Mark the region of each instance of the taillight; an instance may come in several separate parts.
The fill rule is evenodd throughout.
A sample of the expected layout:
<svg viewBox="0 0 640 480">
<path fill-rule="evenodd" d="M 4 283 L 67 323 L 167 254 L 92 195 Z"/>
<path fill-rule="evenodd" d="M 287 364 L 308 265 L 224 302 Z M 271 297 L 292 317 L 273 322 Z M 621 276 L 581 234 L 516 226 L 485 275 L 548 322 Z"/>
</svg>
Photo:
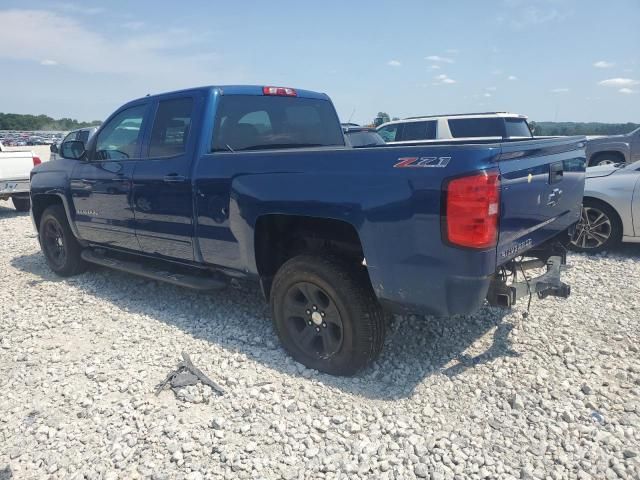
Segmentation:
<svg viewBox="0 0 640 480">
<path fill-rule="evenodd" d="M 33 164 L 34 167 L 41 164 L 42 163 L 40 158 L 39 157 L 34 155 L 32 158 Z"/>
<path fill-rule="evenodd" d="M 296 97 L 297 93 L 295 89 L 290 88 L 286 87 L 282 87 L 264 86 L 263 89 L 263 94 L 266 95 L 283 96 L 287 96 Z"/>
<path fill-rule="evenodd" d="M 481 249 L 495 246 L 497 242 L 500 193 L 500 184 L 499 173 L 495 171 L 484 171 L 479 173 L 452 179 L 445 185 L 444 226 L 444 233 L 449 243 L 458 246 Z"/>
</svg>

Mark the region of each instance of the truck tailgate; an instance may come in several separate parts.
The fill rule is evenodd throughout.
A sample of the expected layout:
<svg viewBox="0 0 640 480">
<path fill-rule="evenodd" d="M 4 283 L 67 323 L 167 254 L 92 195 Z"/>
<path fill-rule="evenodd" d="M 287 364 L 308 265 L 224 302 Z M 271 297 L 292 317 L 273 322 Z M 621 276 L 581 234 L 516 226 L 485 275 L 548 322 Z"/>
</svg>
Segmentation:
<svg viewBox="0 0 640 480">
<path fill-rule="evenodd" d="M 566 230 L 579 220 L 584 189 L 585 173 L 585 137 L 565 137 L 561 138 L 508 143 L 503 143 L 498 165 L 501 174 L 500 231 L 497 249 L 497 264 L 500 265 Z"/>
<path fill-rule="evenodd" d="M 28 179 L 33 166 L 32 153 L 28 151 L 10 151 L 8 152 L 0 152 L 0 180 Z"/>
</svg>

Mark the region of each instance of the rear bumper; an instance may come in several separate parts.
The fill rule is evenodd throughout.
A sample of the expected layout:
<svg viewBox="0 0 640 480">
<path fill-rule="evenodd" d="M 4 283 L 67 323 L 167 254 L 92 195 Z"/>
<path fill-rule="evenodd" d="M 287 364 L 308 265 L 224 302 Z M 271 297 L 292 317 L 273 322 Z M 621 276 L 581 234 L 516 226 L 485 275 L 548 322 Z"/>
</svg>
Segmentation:
<svg viewBox="0 0 640 480">
<path fill-rule="evenodd" d="M 517 300 L 534 295 L 541 299 L 551 296 L 566 298 L 570 295 L 570 286 L 561 281 L 561 273 L 566 262 L 566 250 L 559 242 L 549 242 L 524 253 L 528 259 L 518 261 L 512 260 L 501 267 L 495 274 L 484 277 L 447 276 L 423 282 L 410 290 L 400 290 L 395 295 L 387 290 L 376 291 L 380 302 L 385 309 L 397 314 L 425 314 L 439 316 L 466 315 L 475 313 L 487 300 L 490 305 L 508 308 L 516 304 Z M 545 272 L 536 277 L 527 276 L 527 270 L 547 268 Z"/>
<path fill-rule="evenodd" d="M 421 292 L 410 293 L 405 291 L 401 292 L 401 297 L 390 298 L 389 292 L 385 292 L 385 297 L 379 296 L 379 301 L 386 310 L 399 315 L 410 314 L 432 315 L 441 317 L 448 316 L 473 314 L 483 305 L 492 281 L 492 277 L 476 277 L 448 276 L 443 279 L 426 282 L 421 286 Z"/>
<path fill-rule="evenodd" d="M 29 179 L 15 179 L 13 180 L 0 180 L 0 197 L 8 197 L 19 194 L 28 195 L 30 188 L 30 184 Z"/>
</svg>

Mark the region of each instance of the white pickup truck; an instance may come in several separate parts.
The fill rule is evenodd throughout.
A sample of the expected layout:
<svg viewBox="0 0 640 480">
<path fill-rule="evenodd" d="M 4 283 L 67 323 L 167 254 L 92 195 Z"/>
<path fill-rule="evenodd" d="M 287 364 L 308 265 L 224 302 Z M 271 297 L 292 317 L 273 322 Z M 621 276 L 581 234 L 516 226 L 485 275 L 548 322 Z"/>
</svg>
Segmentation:
<svg viewBox="0 0 640 480">
<path fill-rule="evenodd" d="M 41 163 L 40 158 L 29 151 L 6 151 L 0 142 L 0 200 L 7 200 L 11 198 L 16 210 L 22 212 L 29 211 L 30 207 L 30 199 L 29 195 L 30 185 L 30 172 L 33 167 Z"/>
</svg>

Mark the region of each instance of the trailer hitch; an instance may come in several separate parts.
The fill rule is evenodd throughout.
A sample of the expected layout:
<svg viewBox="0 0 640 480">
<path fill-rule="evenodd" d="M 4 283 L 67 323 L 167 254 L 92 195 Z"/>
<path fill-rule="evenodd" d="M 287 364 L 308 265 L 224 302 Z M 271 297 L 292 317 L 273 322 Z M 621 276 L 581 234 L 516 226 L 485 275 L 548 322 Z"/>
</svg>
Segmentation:
<svg viewBox="0 0 640 480">
<path fill-rule="evenodd" d="M 490 305 L 508 308 L 516 304 L 517 299 L 535 294 L 540 300 L 550 296 L 562 298 L 567 298 L 571 292 L 570 286 L 561 281 L 561 273 L 566 264 L 566 253 L 554 249 L 553 254 L 545 256 L 546 250 L 540 258 L 516 261 L 514 260 L 506 267 L 511 271 L 514 281 L 508 285 L 504 276 L 496 276 L 492 279 L 487 296 L 488 301 Z M 546 272 L 537 277 L 528 277 L 525 271 L 540 268 L 546 267 Z M 524 280 L 516 282 L 518 271 L 522 274 Z"/>
</svg>

